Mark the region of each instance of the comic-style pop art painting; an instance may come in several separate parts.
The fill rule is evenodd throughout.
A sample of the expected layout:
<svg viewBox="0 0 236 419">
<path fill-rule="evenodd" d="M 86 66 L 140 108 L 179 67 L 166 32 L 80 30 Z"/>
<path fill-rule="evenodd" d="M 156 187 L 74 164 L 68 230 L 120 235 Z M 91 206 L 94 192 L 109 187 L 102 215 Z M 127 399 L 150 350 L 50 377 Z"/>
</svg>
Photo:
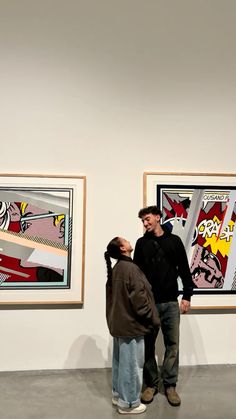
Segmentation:
<svg viewBox="0 0 236 419">
<path fill-rule="evenodd" d="M 236 256 L 233 244 L 235 217 L 236 219 L 235 209 L 236 191 L 231 189 L 225 189 L 197 186 L 193 189 L 184 186 L 173 188 L 167 187 L 157 187 L 157 203 L 161 207 L 163 215 L 163 224 L 166 224 L 173 232 L 181 236 L 188 251 L 192 278 L 196 288 L 206 290 L 219 289 L 227 291 L 236 290 L 235 270 L 236 268 Z M 231 273 L 231 267 L 232 263 L 235 264 Z"/>
<path fill-rule="evenodd" d="M 2 185 L 0 185 L 0 292 L 7 291 L 34 290 L 35 297 L 39 291 L 42 299 L 42 290 L 45 290 L 45 297 L 48 290 L 54 290 L 55 294 L 61 290 L 73 290 L 72 273 L 75 273 L 73 251 L 74 246 L 78 251 L 78 258 L 83 258 L 83 245 L 82 241 L 83 231 L 83 189 L 80 183 L 85 179 L 63 178 L 36 178 L 20 177 L 16 179 L 1 177 Z M 81 272 L 77 272 L 77 281 L 81 283 Z M 82 261 L 76 266 L 82 266 Z M 74 240 L 78 240 L 77 245 Z"/>
<path fill-rule="evenodd" d="M 71 242 L 69 241 L 72 218 L 71 203 L 72 199 L 71 195 L 72 191 L 51 189 L 46 191 L 42 190 L 37 190 L 31 191 L 20 189 L 7 189 L 0 188 L 0 257 L 1 261 L 0 268 L 0 275 L 1 287 L 13 286 L 38 286 L 42 285 L 52 287 L 55 283 L 69 287 L 71 251 Z M 64 208 L 60 203 L 61 200 L 65 203 Z M 50 202 L 54 201 L 53 205 Z"/>
<path fill-rule="evenodd" d="M 210 294 L 217 293 L 231 294 L 236 293 L 236 232 L 234 228 L 236 216 L 236 177 L 213 176 L 166 174 L 150 174 L 146 173 L 146 205 L 157 204 L 162 212 L 162 223 L 174 233 L 180 236 L 185 246 L 196 293 Z"/>
</svg>

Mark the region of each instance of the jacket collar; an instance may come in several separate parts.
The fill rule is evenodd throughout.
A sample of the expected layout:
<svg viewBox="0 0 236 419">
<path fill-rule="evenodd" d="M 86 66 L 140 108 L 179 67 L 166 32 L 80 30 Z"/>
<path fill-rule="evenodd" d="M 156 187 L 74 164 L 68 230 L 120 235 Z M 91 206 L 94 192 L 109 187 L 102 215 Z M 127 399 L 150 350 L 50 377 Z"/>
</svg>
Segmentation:
<svg viewBox="0 0 236 419">
<path fill-rule="evenodd" d="M 121 255 L 118 261 L 123 260 L 133 262 L 132 258 L 124 255 Z"/>
<path fill-rule="evenodd" d="M 144 234 L 144 237 L 148 239 L 157 239 L 158 235 L 157 237 L 153 232 L 149 232 L 147 230 Z M 167 227 L 163 225 L 161 225 L 162 229 L 163 229 L 164 233 L 161 237 L 160 235 L 161 238 L 165 238 L 165 237 L 170 235 L 171 233 L 168 227 Z"/>
</svg>

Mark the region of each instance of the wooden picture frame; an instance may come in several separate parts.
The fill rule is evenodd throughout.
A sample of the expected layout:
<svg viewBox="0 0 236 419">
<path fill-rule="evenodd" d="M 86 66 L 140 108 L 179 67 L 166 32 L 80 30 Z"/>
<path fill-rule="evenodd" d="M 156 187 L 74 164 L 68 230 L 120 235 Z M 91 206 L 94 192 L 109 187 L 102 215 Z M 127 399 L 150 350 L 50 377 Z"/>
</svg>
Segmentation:
<svg viewBox="0 0 236 419">
<path fill-rule="evenodd" d="M 162 210 L 162 223 L 169 227 L 172 232 L 180 236 L 185 246 L 189 261 L 190 268 L 195 285 L 194 294 L 192 298 L 192 307 L 203 309 L 236 309 L 236 232 L 234 228 L 236 217 L 236 173 L 200 173 L 156 172 L 144 172 L 143 179 L 143 206 L 157 205 Z M 181 280 L 179 286 L 181 292 Z"/>
<path fill-rule="evenodd" d="M 83 304 L 84 300 L 85 234 L 86 201 L 86 176 L 77 176 L 25 174 L 0 174 L 0 305 L 14 304 L 18 305 L 61 304 Z"/>
</svg>

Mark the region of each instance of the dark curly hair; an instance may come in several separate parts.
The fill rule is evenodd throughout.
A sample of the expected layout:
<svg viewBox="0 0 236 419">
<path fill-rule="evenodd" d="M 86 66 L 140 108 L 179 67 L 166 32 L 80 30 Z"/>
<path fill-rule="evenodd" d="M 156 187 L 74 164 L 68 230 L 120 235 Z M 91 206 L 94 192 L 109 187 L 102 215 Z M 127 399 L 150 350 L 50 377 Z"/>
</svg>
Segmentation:
<svg viewBox="0 0 236 419">
<path fill-rule="evenodd" d="M 144 216 L 149 215 L 147 214 L 160 215 L 160 217 L 162 217 L 162 213 L 160 209 L 155 205 L 151 206 L 145 207 L 141 209 L 140 210 L 138 214 L 138 217 L 141 218 Z"/>
</svg>

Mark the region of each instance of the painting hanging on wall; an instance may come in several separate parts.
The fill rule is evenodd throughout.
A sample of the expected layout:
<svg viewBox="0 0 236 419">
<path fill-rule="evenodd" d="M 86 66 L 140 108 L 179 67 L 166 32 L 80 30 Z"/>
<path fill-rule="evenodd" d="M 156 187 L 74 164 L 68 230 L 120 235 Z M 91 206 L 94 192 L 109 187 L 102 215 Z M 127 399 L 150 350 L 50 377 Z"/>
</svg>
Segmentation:
<svg viewBox="0 0 236 419">
<path fill-rule="evenodd" d="M 144 172 L 144 206 L 155 205 L 159 206 L 162 212 L 162 224 L 171 231 L 181 237 L 187 253 L 194 286 L 193 306 L 202 307 L 236 307 L 236 232 L 234 228 L 236 217 L 236 174 L 166 173 Z M 181 281 L 179 287 L 181 288 Z"/>
<path fill-rule="evenodd" d="M 56 176 L 26 175 L 10 175 L 0 175 L 0 304 L 56 304 L 83 303 L 84 286 L 85 219 L 86 187 L 86 176 Z"/>
</svg>

